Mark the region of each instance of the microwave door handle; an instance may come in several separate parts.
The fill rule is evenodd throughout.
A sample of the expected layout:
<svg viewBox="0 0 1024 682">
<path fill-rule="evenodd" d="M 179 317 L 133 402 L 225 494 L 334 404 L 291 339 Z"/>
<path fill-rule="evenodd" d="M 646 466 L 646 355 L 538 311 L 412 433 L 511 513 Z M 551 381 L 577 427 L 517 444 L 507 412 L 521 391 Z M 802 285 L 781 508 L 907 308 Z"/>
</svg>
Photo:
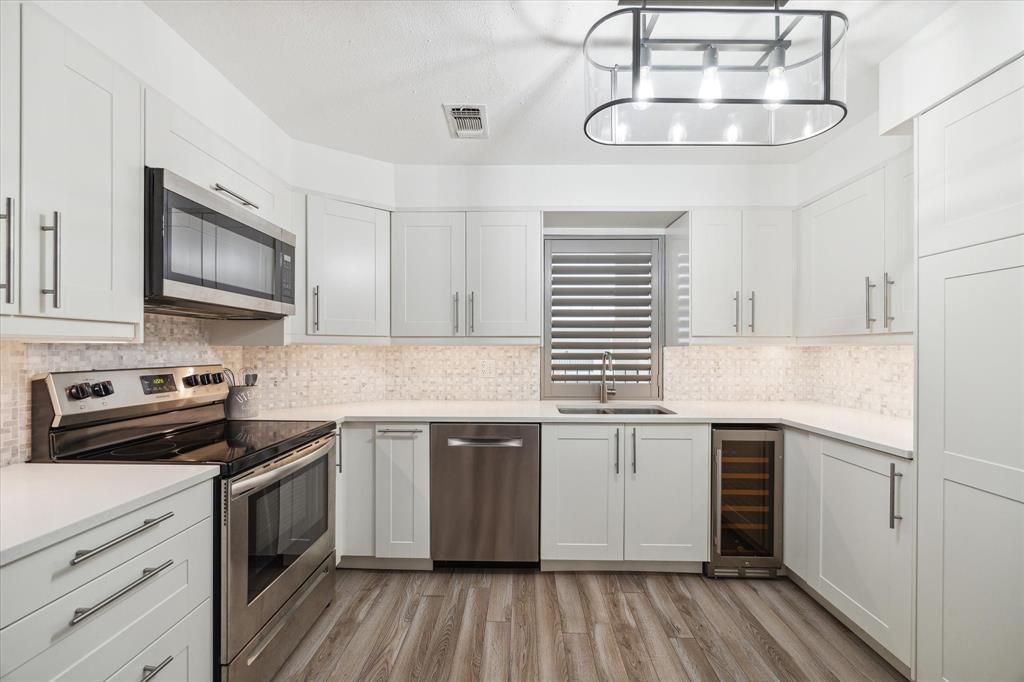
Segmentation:
<svg viewBox="0 0 1024 682">
<path fill-rule="evenodd" d="M 253 475 L 251 474 L 230 484 L 230 496 L 234 499 L 245 494 L 265 487 L 285 477 L 296 470 L 307 465 L 316 459 L 330 452 L 334 445 L 334 437 L 330 436 L 326 442 L 318 441 L 322 445 L 317 445 L 314 451 L 290 461 L 285 462 L 266 472 Z M 297 454 L 303 452 L 299 450 Z"/>
<path fill-rule="evenodd" d="M 231 190 L 220 183 L 215 183 L 212 188 L 216 191 L 224 193 L 232 197 L 244 206 L 250 207 L 254 210 L 259 210 L 259 206 L 238 193 Z"/>
</svg>

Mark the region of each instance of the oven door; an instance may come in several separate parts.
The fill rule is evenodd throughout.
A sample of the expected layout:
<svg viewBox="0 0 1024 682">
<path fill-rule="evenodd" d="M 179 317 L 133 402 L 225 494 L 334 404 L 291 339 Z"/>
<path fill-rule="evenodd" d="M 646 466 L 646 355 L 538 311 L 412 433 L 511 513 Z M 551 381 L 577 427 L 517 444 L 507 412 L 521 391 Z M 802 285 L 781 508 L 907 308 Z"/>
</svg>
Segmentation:
<svg viewBox="0 0 1024 682">
<path fill-rule="evenodd" d="M 222 580 L 221 639 L 222 663 L 228 663 L 257 633 L 334 550 L 334 470 L 336 437 L 329 435 L 291 452 L 259 468 L 224 482 L 227 527 L 222 537 Z"/>
</svg>

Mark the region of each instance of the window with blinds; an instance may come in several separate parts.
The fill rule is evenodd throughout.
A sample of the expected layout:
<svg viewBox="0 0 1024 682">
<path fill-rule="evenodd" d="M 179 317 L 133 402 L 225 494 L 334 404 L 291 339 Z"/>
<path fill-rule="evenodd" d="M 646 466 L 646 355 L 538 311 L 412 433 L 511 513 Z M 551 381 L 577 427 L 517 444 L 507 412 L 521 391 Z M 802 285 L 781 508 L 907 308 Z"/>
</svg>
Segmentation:
<svg viewBox="0 0 1024 682">
<path fill-rule="evenodd" d="M 549 239 L 545 241 L 546 281 L 546 320 L 542 396 L 546 398 L 598 398 L 604 353 L 611 353 L 612 368 L 608 381 L 614 380 L 617 398 L 660 398 L 661 320 L 661 239 Z"/>
</svg>

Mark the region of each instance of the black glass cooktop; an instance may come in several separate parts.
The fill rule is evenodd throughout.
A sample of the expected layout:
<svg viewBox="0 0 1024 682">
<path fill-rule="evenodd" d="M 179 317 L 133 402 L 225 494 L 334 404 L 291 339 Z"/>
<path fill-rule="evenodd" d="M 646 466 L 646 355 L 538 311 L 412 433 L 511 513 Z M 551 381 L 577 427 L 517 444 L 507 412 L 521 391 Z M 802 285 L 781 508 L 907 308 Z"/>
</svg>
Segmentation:
<svg viewBox="0 0 1024 682">
<path fill-rule="evenodd" d="M 253 420 L 225 420 L 178 431 L 152 438 L 135 441 L 108 449 L 80 454 L 66 459 L 95 462 L 127 462 L 195 464 L 219 464 L 223 475 L 232 475 L 257 466 L 286 452 L 334 431 L 336 425 L 332 422 Z"/>
</svg>

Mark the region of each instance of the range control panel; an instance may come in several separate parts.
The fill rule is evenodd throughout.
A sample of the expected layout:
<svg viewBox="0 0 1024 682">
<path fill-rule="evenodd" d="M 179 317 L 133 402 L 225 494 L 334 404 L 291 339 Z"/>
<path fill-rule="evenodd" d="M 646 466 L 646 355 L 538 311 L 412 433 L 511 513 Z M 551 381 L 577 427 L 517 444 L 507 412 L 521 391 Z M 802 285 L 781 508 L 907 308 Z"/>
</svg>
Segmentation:
<svg viewBox="0 0 1024 682">
<path fill-rule="evenodd" d="M 135 408 L 145 412 L 146 406 L 167 402 L 182 403 L 184 407 L 191 403 L 207 403 L 225 399 L 228 393 L 222 366 L 216 365 L 120 370 L 98 370 L 51 373 L 41 380 L 47 387 L 56 415 L 86 414 L 99 415 L 108 410 L 126 411 Z"/>
</svg>

